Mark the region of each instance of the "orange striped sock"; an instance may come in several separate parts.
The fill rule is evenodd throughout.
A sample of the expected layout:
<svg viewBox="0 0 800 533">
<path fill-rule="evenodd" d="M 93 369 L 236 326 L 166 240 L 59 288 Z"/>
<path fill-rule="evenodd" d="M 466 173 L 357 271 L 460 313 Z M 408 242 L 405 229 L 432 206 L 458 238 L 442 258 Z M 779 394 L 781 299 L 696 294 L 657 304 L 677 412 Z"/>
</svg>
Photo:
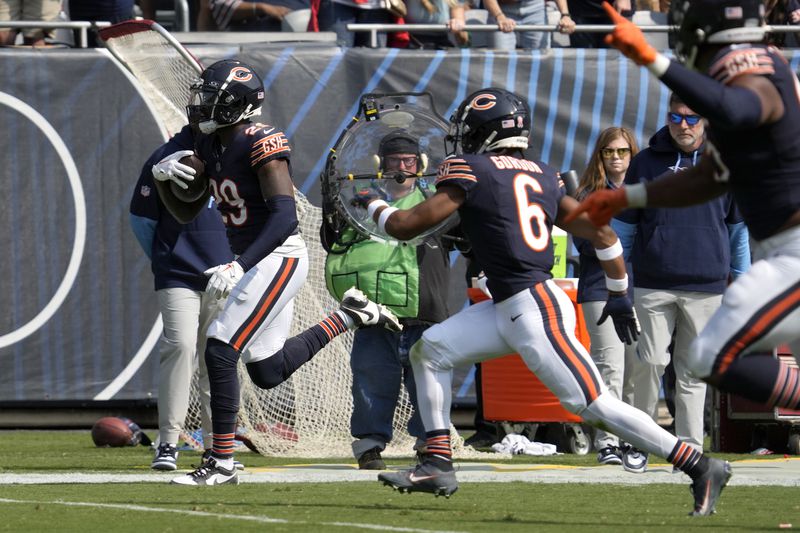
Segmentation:
<svg viewBox="0 0 800 533">
<path fill-rule="evenodd" d="M 328 340 L 329 341 L 348 330 L 350 324 L 352 324 L 352 319 L 345 314 L 339 311 L 337 311 L 324 319 L 320 322 L 318 324 L 323 330 Z"/>
<path fill-rule="evenodd" d="M 692 476 L 692 472 L 697 466 L 704 467 L 706 461 L 702 461 L 704 458 L 703 453 L 682 441 L 679 439 L 672 451 L 666 459 L 680 470 Z"/>
<path fill-rule="evenodd" d="M 434 458 L 447 463 L 452 463 L 452 451 L 451 447 L 450 434 L 449 430 L 438 430 L 426 433 L 426 453 L 430 458 Z"/>
<path fill-rule="evenodd" d="M 235 433 L 229 433 L 227 434 L 213 434 L 213 442 L 212 455 L 217 458 L 223 460 L 232 458 L 234 451 L 234 445 Z"/>
<path fill-rule="evenodd" d="M 779 365 L 777 378 L 771 395 L 766 403 L 770 406 L 797 409 L 800 404 L 800 371 L 796 368 L 790 367 L 781 361 Z"/>
</svg>

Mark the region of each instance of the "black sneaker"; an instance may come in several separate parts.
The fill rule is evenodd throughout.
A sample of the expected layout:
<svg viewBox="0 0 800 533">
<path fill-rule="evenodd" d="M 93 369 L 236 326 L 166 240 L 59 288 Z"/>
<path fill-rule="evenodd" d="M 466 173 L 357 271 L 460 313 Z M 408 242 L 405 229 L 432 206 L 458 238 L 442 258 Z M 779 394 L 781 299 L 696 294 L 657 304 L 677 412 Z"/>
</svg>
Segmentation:
<svg viewBox="0 0 800 533">
<path fill-rule="evenodd" d="M 463 444 L 470 446 L 474 448 L 491 448 L 492 445 L 498 442 L 497 436 L 484 432 L 478 431 L 470 437 L 465 440 Z"/>
<path fill-rule="evenodd" d="M 177 463 L 178 451 L 176 445 L 164 443 L 159 445 L 155 452 L 155 457 L 151 464 L 151 469 L 166 471 L 172 471 L 177 469 Z"/>
<path fill-rule="evenodd" d="M 598 463 L 606 465 L 619 465 L 623 464 L 622 455 L 622 450 L 617 446 L 609 445 L 599 450 L 597 456 Z"/>
<path fill-rule="evenodd" d="M 709 467 L 706 472 L 693 479 L 690 489 L 694 497 L 694 510 L 688 515 L 693 516 L 706 516 L 716 513 L 715 504 L 723 489 L 727 484 L 732 474 L 731 465 L 726 461 L 709 457 Z"/>
<path fill-rule="evenodd" d="M 212 449 L 206 449 L 203 454 L 201 460 L 201 465 L 208 461 L 208 459 L 212 457 Z M 238 470 L 244 470 L 244 466 L 241 462 L 234 458 L 233 460 L 235 469 Z"/>
<path fill-rule="evenodd" d="M 381 456 L 379 447 L 375 447 L 365 452 L 360 456 L 358 458 L 359 470 L 386 470 L 386 465 Z"/>
<path fill-rule="evenodd" d="M 454 470 L 444 471 L 430 461 L 426 461 L 412 469 L 404 471 L 379 474 L 378 479 L 385 485 L 390 486 L 401 493 L 420 492 L 432 493 L 436 496 L 444 496 L 448 498 L 457 491 L 458 485 Z"/>
<path fill-rule="evenodd" d="M 198 486 L 209 485 L 234 484 L 238 486 L 239 480 L 236 468 L 226 469 L 220 466 L 215 457 L 210 457 L 194 471 L 188 474 L 173 479 L 170 483 L 175 484 Z"/>
<path fill-rule="evenodd" d="M 638 449 L 630 445 L 623 449 L 622 462 L 623 467 L 626 471 L 634 473 L 644 473 L 647 469 L 649 454 Z"/>
</svg>

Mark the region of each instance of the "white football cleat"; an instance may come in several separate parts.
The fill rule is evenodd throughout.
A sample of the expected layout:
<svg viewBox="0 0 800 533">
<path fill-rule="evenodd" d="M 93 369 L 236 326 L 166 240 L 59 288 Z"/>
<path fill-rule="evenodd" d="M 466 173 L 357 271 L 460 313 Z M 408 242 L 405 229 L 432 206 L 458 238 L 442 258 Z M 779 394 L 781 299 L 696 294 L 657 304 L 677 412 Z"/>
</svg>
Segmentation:
<svg viewBox="0 0 800 533">
<path fill-rule="evenodd" d="M 188 474 L 173 479 L 170 483 L 175 484 L 195 486 L 234 484 L 238 485 L 239 481 L 237 471 L 235 467 L 229 470 L 221 467 L 214 457 L 210 457 L 207 461 L 203 462 L 196 470 Z"/>
<path fill-rule="evenodd" d="M 370 301 L 364 293 L 355 287 L 352 287 L 345 292 L 339 309 L 353 319 L 356 327 L 379 325 L 393 331 L 402 331 L 402 326 L 397 318 L 392 311 L 382 305 Z"/>
</svg>

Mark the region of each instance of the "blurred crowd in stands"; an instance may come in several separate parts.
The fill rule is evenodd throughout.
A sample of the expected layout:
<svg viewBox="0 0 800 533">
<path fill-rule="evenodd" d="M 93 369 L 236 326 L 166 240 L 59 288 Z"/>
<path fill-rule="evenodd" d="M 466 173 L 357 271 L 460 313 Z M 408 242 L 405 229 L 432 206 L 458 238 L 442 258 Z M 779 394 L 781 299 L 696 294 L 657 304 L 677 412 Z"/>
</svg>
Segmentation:
<svg viewBox="0 0 800 533">
<path fill-rule="evenodd" d="M 420 49 L 439 49 L 453 47 L 485 47 L 497 49 L 542 49 L 550 47 L 604 48 L 603 33 L 582 32 L 580 25 L 610 24 L 600 6 L 603 0 L 0 0 L 0 21 L 107 21 L 113 23 L 137 17 L 158 21 L 171 31 L 335 32 L 337 43 L 342 46 L 371 46 L 370 32 L 347 30 L 347 24 L 356 23 L 446 25 L 447 31 L 415 30 L 377 33 L 378 46 Z M 612 3 L 617 10 L 641 26 L 668 24 L 667 14 L 670 0 L 617 0 Z M 0 28 L 0 46 L 17 44 L 38 46 L 60 44 L 53 29 L 21 28 Z M 767 22 L 774 25 L 800 25 L 800 0 L 767 0 Z M 797 46 L 794 33 L 778 33 L 773 40 L 780 46 Z M 496 24 L 500 31 L 465 31 L 465 25 Z M 548 25 L 551 31 L 515 31 L 518 25 Z M 185 10 L 189 26 L 185 29 L 177 19 Z M 653 33 L 654 41 L 660 36 L 666 48 L 666 34 Z M 93 46 L 97 43 L 92 35 L 89 45 Z"/>
</svg>

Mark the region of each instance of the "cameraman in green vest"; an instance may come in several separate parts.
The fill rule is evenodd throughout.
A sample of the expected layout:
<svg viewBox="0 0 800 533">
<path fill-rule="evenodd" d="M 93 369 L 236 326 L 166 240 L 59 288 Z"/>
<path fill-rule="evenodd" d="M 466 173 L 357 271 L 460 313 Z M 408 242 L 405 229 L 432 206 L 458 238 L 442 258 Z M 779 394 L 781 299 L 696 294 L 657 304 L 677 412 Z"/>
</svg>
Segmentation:
<svg viewBox="0 0 800 533">
<path fill-rule="evenodd" d="M 392 438 L 392 423 L 402 383 L 406 388 L 415 411 L 408 424 L 408 432 L 417 439 L 417 451 L 424 445 L 425 431 L 418 412 L 415 385 L 409 358 L 410 349 L 428 327 L 447 318 L 449 255 L 439 236 L 430 236 L 417 246 L 382 242 L 369 239 L 358 240 L 358 234 L 349 226 L 337 241 L 348 244 L 340 245 L 327 240 L 326 279 L 328 290 L 339 301 L 344 291 L 355 285 L 373 300 L 390 308 L 398 317 L 404 327 L 400 333 L 380 328 L 362 328 L 355 332 L 351 354 L 352 388 L 354 407 L 351 419 L 352 448 L 360 469 L 371 470 L 386 469 L 381 453 Z M 427 161 L 416 138 L 401 129 L 388 134 L 381 139 L 375 159 L 382 178 L 364 193 L 378 193 L 391 205 L 403 209 L 418 204 L 434 192 L 419 175 L 424 173 Z"/>
</svg>

